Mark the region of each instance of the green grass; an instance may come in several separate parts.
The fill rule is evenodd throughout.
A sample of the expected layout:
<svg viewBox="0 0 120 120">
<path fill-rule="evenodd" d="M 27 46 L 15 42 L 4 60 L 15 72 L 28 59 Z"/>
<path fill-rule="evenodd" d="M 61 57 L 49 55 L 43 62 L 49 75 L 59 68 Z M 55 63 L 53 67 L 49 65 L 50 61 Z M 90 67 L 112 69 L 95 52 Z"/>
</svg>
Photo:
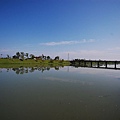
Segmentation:
<svg viewBox="0 0 120 120">
<path fill-rule="evenodd" d="M 40 66 L 66 66 L 70 65 L 70 62 L 66 60 L 37 60 L 29 59 L 21 61 L 22 60 L 16 59 L 7 59 L 3 58 L 1 59 L 0 60 L 0 66 L 1 68 L 6 67 L 4 68 L 14 67 L 18 67 L 23 66 L 28 67 L 37 66 L 35 65 Z"/>
</svg>

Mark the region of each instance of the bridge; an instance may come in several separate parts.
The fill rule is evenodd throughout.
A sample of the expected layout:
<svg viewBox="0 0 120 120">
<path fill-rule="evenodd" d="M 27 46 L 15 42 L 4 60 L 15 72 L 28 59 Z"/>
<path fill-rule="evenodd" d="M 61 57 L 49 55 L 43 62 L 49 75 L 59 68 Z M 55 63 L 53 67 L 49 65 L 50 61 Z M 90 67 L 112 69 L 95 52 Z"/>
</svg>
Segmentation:
<svg viewBox="0 0 120 120">
<path fill-rule="evenodd" d="M 98 68 L 111 69 L 113 69 L 120 70 L 120 67 L 116 66 L 119 64 L 120 64 L 120 61 L 114 61 L 100 60 L 92 60 L 78 59 L 74 59 L 76 60 L 72 60 L 70 61 L 71 65 L 72 66 L 81 67 L 85 67 Z M 114 67 L 109 66 L 111 65 Z"/>
</svg>

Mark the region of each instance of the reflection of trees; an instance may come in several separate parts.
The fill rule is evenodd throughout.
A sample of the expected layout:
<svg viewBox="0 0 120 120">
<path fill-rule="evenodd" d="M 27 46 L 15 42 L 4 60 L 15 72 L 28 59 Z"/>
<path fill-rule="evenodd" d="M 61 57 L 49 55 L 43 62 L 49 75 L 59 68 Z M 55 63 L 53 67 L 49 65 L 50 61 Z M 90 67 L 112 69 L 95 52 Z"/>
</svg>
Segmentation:
<svg viewBox="0 0 120 120">
<path fill-rule="evenodd" d="M 7 68 L 7 72 L 9 72 L 9 70 L 11 69 Z"/>
<path fill-rule="evenodd" d="M 20 74 L 24 74 L 24 68 L 21 68 L 20 70 Z"/>
<path fill-rule="evenodd" d="M 54 66 L 55 70 L 59 70 L 59 66 L 55 66 L 55 68 Z"/>
<path fill-rule="evenodd" d="M 50 69 L 50 67 L 47 67 L 48 72 Z"/>
<path fill-rule="evenodd" d="M 64 66 L 54 66 L 55 67 L 51 66 L 43 66 L 29 67 L 24 67 L 22 66 L 18 68 L 8 68 L 6 69 L 8 73 L 11 69 L 17 74 L 23 74 L 31 72 L 30 73 L 37 71 L 41 71 L 43 74 L 44 71 L 48 71 L 52 68 L 56 69 L 54 70 L 58 70 L 61 69 L 59 68 Z M 1 73 L 3 71 L 1 70 L 0 70 Z"/>
<path fill-rule="evenodd" d="M 16 72 L 16 74 L 19 74 L 19 68 L 13 68 L 12 70 Z"/>
<path fill-rule="evenodd" d="M 13 68 L 11 69 L 17 73 L 15 74 L 21 74 L 28 73 L 28 68 L 22 67 L 18 68 Z"/>
<path fill-rule="evenodd" d="M 7 73 L 8 72 L 12 69 L 10 68 L 7 68 L 5 69 Z M 2 73 L 2 68 L 0 68 L 0 73 Z"/>
<path fill-rule="evenodd" d="M 27 70 L 26 68 L 25 73 L 28 73 L 28 69 Z"/>
<path fill-rule="evenodd" d="M 29 71 L 30 72 L 35 72 L 33 71 L 35 70 L 33 66 Z"/>
</svg>

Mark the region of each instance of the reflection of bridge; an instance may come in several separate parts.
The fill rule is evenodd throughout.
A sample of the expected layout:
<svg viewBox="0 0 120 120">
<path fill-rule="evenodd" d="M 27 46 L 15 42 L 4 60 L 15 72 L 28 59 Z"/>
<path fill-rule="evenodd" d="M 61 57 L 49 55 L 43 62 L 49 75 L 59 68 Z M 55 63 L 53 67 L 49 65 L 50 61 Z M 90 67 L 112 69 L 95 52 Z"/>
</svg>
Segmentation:
<svg viewBox="0 0 120 120">
<path fill-rule="evenodd" d="M 99 60 L 88 60 L 80 59 L 76 59 L 71 61 L 70 62 L 72 66 L 82 67 L 86 67 L 99 68 L 111 69 L 115 69 L 120 70 L 120 68 L 117 67 L 117 64 L 120 64 L 120 61 L 113 61 Z M 113 67 L 110 67 L 110 65 L 113 65 Z"/>
</svg>

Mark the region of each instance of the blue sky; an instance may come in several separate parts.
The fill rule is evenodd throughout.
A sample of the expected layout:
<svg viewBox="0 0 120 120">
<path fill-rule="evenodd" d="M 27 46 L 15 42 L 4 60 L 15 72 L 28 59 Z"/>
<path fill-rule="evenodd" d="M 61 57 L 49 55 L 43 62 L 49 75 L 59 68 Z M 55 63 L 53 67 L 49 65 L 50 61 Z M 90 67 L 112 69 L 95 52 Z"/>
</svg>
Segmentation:
<svg viewBox="0 0 120 120">
<path fill-rule="evenodd" d="M 70 59 L 80 58 L 91 59 L 103 59 L 120 60 L 120 0 L 0 0 L 0 54 L 3 54 L 4 57 L 8 54 L 11 56 L 16 54 L 16 52 L 23 52 L 33 54 L 37 56 L 42 55 L 42 54 L 51 56 L 53 58 L 58 55 L 61 58 L 68 59 L 68 52 Z"/>
</svg>

